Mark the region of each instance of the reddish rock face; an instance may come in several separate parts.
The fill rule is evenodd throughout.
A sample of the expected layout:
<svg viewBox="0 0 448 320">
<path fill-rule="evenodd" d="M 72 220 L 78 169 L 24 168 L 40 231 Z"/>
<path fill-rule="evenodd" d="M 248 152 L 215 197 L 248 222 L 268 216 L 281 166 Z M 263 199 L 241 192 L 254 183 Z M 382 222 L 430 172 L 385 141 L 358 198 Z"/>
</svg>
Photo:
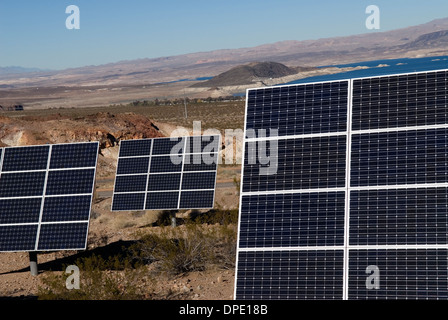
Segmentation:
<svg viewBox="0 0 448 320">
<path fill-rule="evenodd" d="M 32 145 L 50 143 L 62 143 L 92 141 L 99 141 L 101 149 L 112 147 L 118 144 L 120 140 L 149 138 L 162 137 L 164 136 L 150 119 L 142 115 L 131 113 L 119 114 L 115 115 L 107 112 L 102 112 L 82 117 L 73 117 L 57 115 L 53 115 L 48 117 L 25 117 L 13 119 L 5 117 L 0 117 L 0 146 L 9 146 Z"/>
</svg>

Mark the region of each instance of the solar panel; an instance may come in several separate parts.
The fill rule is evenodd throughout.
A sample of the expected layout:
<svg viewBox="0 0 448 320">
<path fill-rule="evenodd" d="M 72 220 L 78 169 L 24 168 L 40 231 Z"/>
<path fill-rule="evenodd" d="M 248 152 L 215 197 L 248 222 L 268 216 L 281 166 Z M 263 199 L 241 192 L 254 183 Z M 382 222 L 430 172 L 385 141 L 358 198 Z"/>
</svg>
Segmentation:
<svg viewBox="0 0 448 320">
<path fill-rule="evenodd" d="M 202 136 L 125 140 L 121 141 L 112 203 L 112 211 L 142 210 L 156 210 L 213 208 L 220 138 L 219 134 Z"/>
<path fill-rule="evenodd" d="M 274 87 L 248 90 L 246 100 L 246 121 L 242 173 L 235 295 L 237 299 L 448 299 L 448 293 L 448 74 L 446 70 Z"/>
<path fill-rule="evenodd" d="M 87 236 L 93 192 L 99 143 L 95 142 L 82 143 L 60 144 L 37 146 L 11 147 L 0 149 L 0 251 L 36 251 L 59 250 L 80 250 L 86 248 Z"/>
</svg>

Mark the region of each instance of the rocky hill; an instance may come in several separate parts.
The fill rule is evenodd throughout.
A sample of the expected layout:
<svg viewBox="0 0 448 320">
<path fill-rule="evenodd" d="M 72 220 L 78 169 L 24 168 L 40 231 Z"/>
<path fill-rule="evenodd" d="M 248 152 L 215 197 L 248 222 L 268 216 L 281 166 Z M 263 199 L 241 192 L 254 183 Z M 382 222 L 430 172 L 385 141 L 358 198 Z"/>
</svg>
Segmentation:
<svg viewBox="0 0 448 320">
<path fill-rule="evenodd" d="M 273 62 L 254 62 L 248 64 L 237 66 L 212 78 L 212 79 L 202 82 L 194 84 L 192 87 L 215 87 L 230 86 L 251 84 L 255 82 L 263 81 L 263 79 L 270 79 L 279 78 L 291 75 L 296 74 L 300 71 L 308 71 L 316 68 L 308 67 L 300 68 L 302 67 L 292 68 L 284 65 L 284 64 Z"/>
<path fill-rule="evenodd" d="M 125 139 L 135 139 L 159 137 L 163 136 L 159 131 L 157 127 L 151 120 L 144 116 L 131 113 L 114 115 L 106 112 L 102 112 L 83 117 L 77 117 L 63 116 L 59 114 L 45 117 L 31 116 L 16 118 L 4 117 L 0 117 L 0 143 L 4 146 L 19 146 L 24 145 L 64 143 L 88 141 L 100 141 L 101 148 L 105 148 L 117 145 L 120 140 Z"/>
<path fill-rule="evenodd" d="M 401 48 L 406 49 L 425 49 L 433 47 L 441 46 L 443 45 L 448 46 L 448 30 L 444 30 L 425 34 L 420 36 L 415 40 L 409 43 L 402 45 Z"/>
<path fill-rule="evenodd" d="M 0 147 L 33 145 L 94 141 L 100 141 L 100 152 L 102 156 L 99 159 L 99 176 L 107 176 L 111 174 L 115 171 L 115 163 L 118 151 L 118 144 L 120 140 L 149 138 L 160 137 L 164 136 L 153 122 L 145 116 L 132 113 L 120 114 L 115 115 L 107 112 L 103 112 L 81 117 L 73 116 L 64 116 L 57 114 L 50 116 L 28 116 L 17 118 L 0 116 Z"/>
</svg>

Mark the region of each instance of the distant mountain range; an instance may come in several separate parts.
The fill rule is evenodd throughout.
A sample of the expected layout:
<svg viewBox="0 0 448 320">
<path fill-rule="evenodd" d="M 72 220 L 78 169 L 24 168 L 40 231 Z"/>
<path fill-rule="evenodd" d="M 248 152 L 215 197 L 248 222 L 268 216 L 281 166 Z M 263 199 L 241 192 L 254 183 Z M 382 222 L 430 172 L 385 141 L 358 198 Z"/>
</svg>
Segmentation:
<svg viewBox="0 0 448 320">
<path fill-rule="evenodd" d="M 17 66 L 9 66 L 5 67 L 0 67 L 0 75 L 13 74 L 20 74 L 32 72 L 36 72 L 43 71 L 42 69 L 36 68 L 28 68 Z"/>
<path fill-rule="evenodd" d="M 213 77 L 239 65 L 262 61 L 274 61 L 290 67 L 302 66 L 311 67 L 384 59 L 401 58 L 414 58 L 419 57 L 448 55 L 448 18 L 442 18 L 425 24 L 384 32 L 373 32 L 358 35 L 301 41 L 285 41 L 247 48 L 219 50 L 166 57 L 125 61 L 96 66 L 89 66 L 58 71 L 39 71 L 15 73 L 0 71 L 0 86 L 4 87 L 57 86 L 112 86 L 150 84 L 189 78 L 206 77 Z"/>
</svg>

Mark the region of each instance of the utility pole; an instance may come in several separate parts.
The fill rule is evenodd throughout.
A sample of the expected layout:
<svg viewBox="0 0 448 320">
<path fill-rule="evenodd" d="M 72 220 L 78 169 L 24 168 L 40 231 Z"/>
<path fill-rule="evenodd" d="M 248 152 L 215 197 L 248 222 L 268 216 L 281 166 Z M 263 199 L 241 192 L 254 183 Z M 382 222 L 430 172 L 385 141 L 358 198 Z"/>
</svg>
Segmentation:
<svg viewBox="0 0 448 320">
<path fill-rule="evenodd" d="M 185 88 L 184 89 L 184 102 L 185 116 L 186 120 L 188 118 L 187 109 L 186 97 Z"/>
</svg>

